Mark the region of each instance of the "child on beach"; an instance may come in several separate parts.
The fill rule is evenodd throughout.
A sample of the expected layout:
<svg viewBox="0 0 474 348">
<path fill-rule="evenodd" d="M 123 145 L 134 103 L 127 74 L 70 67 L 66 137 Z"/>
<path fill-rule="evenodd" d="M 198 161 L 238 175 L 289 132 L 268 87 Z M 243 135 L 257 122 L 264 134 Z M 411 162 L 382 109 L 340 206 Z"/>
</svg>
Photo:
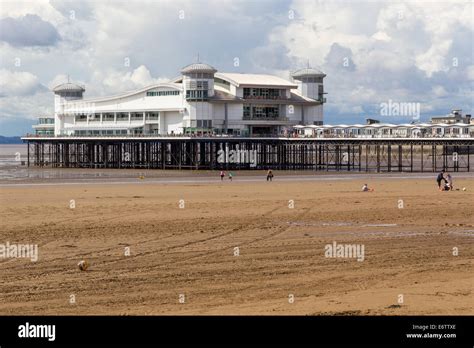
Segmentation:
<svg viewBox="0 0 474 348">
<path fill-rule="evenodd" d="M 367 184 L 364 184 L 362 188 L 362 191 L 365 192 L 371 192 L 375 190 L 370 188 L 369 188 Z"/>
<path fill-rule="evenodd" d="M 451 175 L 448 172 L 445 177 L 445 180 L 448 186 L 449 186 L 449 190 L 453 190 L 454 189 L 453 187 L 453 183 Z"/>
<path fill-rule="evenodd" d="M 273 175 L 273 174 L 272 170 L 268 170 L 267 175 L 267 181 L 272 181 Z"/>
<path fill-rule="evenodd" d="M 231 172 L 230 171 L 228 176 L 230 181 L 232 181 L 233 177 L 233 173 Z"/>
<path fill-rule="evenodd" d="M 221 181 L 223 181 L 223 180 L 225 176 L 225 172 L 223 171 L 221 171 L 220 174 Z"/>
</svg>

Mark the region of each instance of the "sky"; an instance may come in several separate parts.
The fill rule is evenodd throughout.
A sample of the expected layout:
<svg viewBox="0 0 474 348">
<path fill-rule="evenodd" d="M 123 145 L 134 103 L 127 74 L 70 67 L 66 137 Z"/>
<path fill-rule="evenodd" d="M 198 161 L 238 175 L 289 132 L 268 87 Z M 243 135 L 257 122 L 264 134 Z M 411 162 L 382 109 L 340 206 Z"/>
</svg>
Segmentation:
<svg viewBox="0 0 474 348">
<path fill-rule="evenodd" d="M 446 1 L 252 0 L 165 0 L 65 1 L 61 0 L 9 1 L 0 0 L 0 135 L 11 136 L 31 132 L 37 117 L 53 114 L 53 87 L 68 80 L 86 85 L 85 97 L 108 95 L 135 89 L 177 77 L 182 67 L 199 60 L 213 66 L 221 72 L 261 73 L 272 74 L 288 79 L 290 72 L 309 65 L 320 69 L 327 75 L 324 80 L 327 102 L 324 106 L 324 122 L 328 124 L 349 123 L 365 123 L 365 118 L 376 118 L 388 123 L 409 122 L 419 115 L 380 112 L 385 105 L 417 105 L 421 122 L 433 116 L 448 114 L 454 107 L 472 115 L 474 76 L 474 18 L 472 1 Z"/>
</svg>

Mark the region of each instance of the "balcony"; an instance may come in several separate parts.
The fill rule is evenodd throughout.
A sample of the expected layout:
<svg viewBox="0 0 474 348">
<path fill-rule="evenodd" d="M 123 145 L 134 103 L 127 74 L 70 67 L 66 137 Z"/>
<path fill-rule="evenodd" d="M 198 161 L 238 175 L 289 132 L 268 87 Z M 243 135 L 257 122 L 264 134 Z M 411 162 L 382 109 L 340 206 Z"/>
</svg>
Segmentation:
<svg viewBox="0 0 474 348">
<path fill-rule="evenodd" d="M 38 124 L 43 125 L 54 125 L 54 118 L 39 118 L 38 120 Z"/>
<path fill-rule="evenodd" d="M 33 125 L 33 128 L 36 129 L 54 129 L 55 125 L 53 124 L 40 124 L 42 123 Z"/>
<path fill-rule="evenodd" d="M 260 116 L 252 116 L 244 115 L 243 118 L 243 120 L 254 121 L 276 121 L 287 122 L 290 120 L 288 119 L 290 118 L 281 116 L 279 117 Z"/>
</svg>

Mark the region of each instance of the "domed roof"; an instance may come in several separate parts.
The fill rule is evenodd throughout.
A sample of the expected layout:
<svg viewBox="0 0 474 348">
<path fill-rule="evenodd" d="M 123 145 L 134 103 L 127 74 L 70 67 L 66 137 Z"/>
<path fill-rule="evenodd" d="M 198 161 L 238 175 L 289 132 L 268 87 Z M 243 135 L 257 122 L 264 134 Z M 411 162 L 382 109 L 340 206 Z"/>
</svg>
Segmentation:
<svg viewBox="0 0 474 348">
<path fill-rule="evenodd" d="M 84 92 L 85 90 L 86 89 L 82 86 L 78 84 L 67 82 L 69 83 L 64 83 L 57 86 L 53 88 L 53 92 L 55 93 L 62 92 Z"/>
<path fill-rule="evenodd" d="M 217 72 L 217 69 L 207 64 L 203 63 L 194 63 L 182 68 L 181 73 L 184 74 L 197 72 L 208 73 L 213 73 Z"/>
<path fill-rule="evenodd" d="M 292 73 L 291 75 L 293 78 L 310 77 L 323 77 L 327 76 L 321 71 L 313 68 L 308 68 L 310 67 L 306 68 L 300 69 Z"/>
</svg>

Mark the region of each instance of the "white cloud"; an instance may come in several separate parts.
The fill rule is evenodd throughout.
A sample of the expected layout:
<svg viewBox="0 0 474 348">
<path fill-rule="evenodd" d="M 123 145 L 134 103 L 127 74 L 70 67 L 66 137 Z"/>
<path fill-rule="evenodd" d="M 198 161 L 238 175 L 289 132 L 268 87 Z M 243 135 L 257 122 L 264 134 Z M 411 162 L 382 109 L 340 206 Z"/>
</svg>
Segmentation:
<svg viewBox="0 0 474 348">
<path fill-rule="evenodd" d="M 8 119 L 25 119 L 34 120 L 41 115 L 52 115 L 53 113 L 54 102 L 53 95 L 48 91 L 43 91 L 27 97 L 21 96 L 14 96 L 6 98 L 0 98 L 1 118 Z"/>
<path fill-rule="evenodd" d="M 474 65 L 469 65 L 471 66 L 468 66 L 466 70 L 467 72 L 467 77 L 470 81 L 474 81 Z"/>
<path fill-rule="evenodd" d="M 132 71 L 122 72 L 114 71 L 103 77 L 103 84 L 106 89 L 110 91 L 119 92 L 139 88 L 156 83 L 170 80 L 166 78 L 153 78 L 150 73 L 150 72 L 144 65 L 140 65 L 140 66 Z M 96 74 L 97 79 L 101 74 Z"/>
<path fill-rule="evenodd" d="M 472 109 L 472 98 L 466 98 L 463 90 L 473 88 L 469 83 L 472 61 L 472 12 L 472 3 L 464 2 L 376 2 L 357 3 L 333 2 L 315 2 L 295 0 L 291 6 L 299 16 L 297 20 L 278 27 L 268 37 L 267 46 L 280 46 L 288 48 L 292 61 L 305 62 L 308 57 L 313 65 L 320 65 L 327 74 L 325 81 L 328 98 L 327 110 L 333 113 L 342 114 L 362 109 L 369 113 L 379 102 L 390 99 L 399 101 L 422 102 L 426 107 L 422 109 L 428 112 L 443 109 L 437 113 L 448 111 L 453 105 L 445 103 L 458 103 Z M 344 68 L 340 62 L 342 53 L 354 64 Z M 459 61 L 459 66 L 453 65 L 453 57 Z M 335 44 L 339 53 L 331 49 Z M 447 97 L 442 100 L 438 97 Z"/>
<path fill-rule="evenodd" d="M 0 69 L 5 76 L 0 85 L 2 95 L 11 95 L 1 99 L 1 113 L 24 118 L 47 110 L 47 106 L 52 104 L 52 93 L 43 89 L 66 81 L 69 74 L 71 81 L 86 85 L 86 97 L 112 94 L 141 87 L 177 76 L 181 67 L 193 61 L 198 52 L 202 59 L 222 71 L 272 73 L 288 79 L 289 71 L 306 65 L 308 60 L 326 73 L 325 88 L 329 93 L 325 116 L 328 122 L 337 122 L 337 117 L 354 116 L 355 121 L 377 109 L 380 102 L 389 100 L 424 102 L 422 110 L 442 114 L 454 105 L 472 111 L 472 82 L 474 78 L 472 3 L 461 1 L 422 1 L 372 2 L 285 0 L 277 2 L 255 1 L 238 2 L 229 0 L 112 2 L 108 1 L 90 1 L 80 2 L 39 0 L 26 2 L 5 2 L 0 8 L 0 18 L 19 18 L 29 14 L 36 15 L 55 26 L 61 38 L 56 46 L 43 49 L 0 44 L 2 55 Z M 16 58 L 21 59 L 21 72 L 13 65 Z M 239 57 L 240 67 L 234 67 L 234 57 Z M 289 18 L 288 10 L 294 10 L 294 19 Z M 125 57 L 131 61 L 129 66 L 124 65 Z M 341 64 L 345 57 L 350 66 Z M 178 18 L 181 10 L 185 18 Z M 459 64 L 453 64 L 454 57 Z"/>
<path fill-rule="evenodd" d="M 63 21 L 63 18 L 61 14 L 49 4 L 49 0 L 37 0 L 33 1 L 2 1 L 0 8 L 0 18 L 10 17 L 17 18 L 30 14 L 35 14 L 45 20 L 54 24 L 57 24 Z"/>
<path fill-rule="evenodd" d="M 444 87 L 440 85 L 437 85 L 433 87 L 432 90 L 435 96 L 439 97 L 443 97 L 448 96 L 448 92 L 444 89 Z"/>
<path fill-rule="evenodd" d="M 376 40 L 388 42 L 392 40 L 391 38 L 386 32 L 382 31 L 379 31 L 372 35 L 372 38 Z"/>
<path fill-rule="evenodd" d="M 0 96 L 4 97 L 17 96 L 28 96 L 34 94 L 39 91 L 45 89 L 41 84 L 36 76 L 28 72 L 21 71 L 15 72 L 10 71 L 6 69 L 0 69 Z"/>
<path fill-rule="evenodd" d="M 433 73 L 440 71 L 445 71 L 449 70 L 449 66 L 445 62 L 450 49 L 452 44 L 452 40 L 443 40 L 439 42 L 433 43 L 429 50 L 416 56 L 415 60 L 417 67 L 426 72 L 428 76 L 432 76 Z"/>
</svg>

